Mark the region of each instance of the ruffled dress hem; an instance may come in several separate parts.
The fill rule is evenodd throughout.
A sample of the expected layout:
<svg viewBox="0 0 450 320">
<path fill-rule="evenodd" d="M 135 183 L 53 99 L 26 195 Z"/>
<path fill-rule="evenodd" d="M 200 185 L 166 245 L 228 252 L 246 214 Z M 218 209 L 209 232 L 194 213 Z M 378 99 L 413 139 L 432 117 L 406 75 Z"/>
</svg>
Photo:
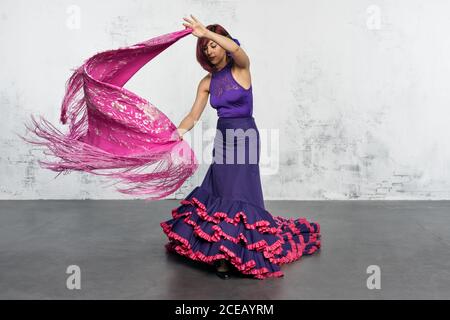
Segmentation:
<svg viewBox="0 0 450 320">
<path fill-rule="evenodd" d="M 200 186 L 196 186 L 186 198 L 180 201 L 181 205 L 176 208 L 172 209 L 172 219 L 159 223 L 169 240 L 165 247 L 170 252 L 174 252 L 193 260 L 213 265 L 215 260 L 226 259 L 241 273 L 259 279 L 284 276 L 280 266 L 297 260 L 304 255 L 310 255 L 320 249 L 321 245 L 320 224 L 309 221 L 305 218 L 287 218 L 279 216 L 273 216 L 266 210 L 256 205 L 246 201 L 215 196 Z"/>
</svg>

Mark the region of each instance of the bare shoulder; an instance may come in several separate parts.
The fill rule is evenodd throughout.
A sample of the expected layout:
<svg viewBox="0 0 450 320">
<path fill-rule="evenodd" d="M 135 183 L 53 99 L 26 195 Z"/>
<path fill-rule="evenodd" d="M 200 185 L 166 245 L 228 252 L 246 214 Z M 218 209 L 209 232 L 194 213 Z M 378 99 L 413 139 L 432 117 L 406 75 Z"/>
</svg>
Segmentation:
<svg viewBox="0 0 450 320">
<path fill-rule="evenodd" d="M 199 87 L 202 91 L 205 91 L 209 93 L 209 89 L 212 75 L 210 74 L 212 73 L 208 73 L 200 80 Z"/>
<path fill-rule="evenodd" d="M 237 64 L 233 63 L 231 70 L 232 74 L 237 82 L 246 90 L 248 91 L 252 84 L 251 74 L 250 70 L 250 66 L 243 68 L 239 67 Z"/>
<path fill-rule="evenodd" d="M 240 67 L 240 66 L 233 62 L 232 65 L 232 69 L 234 73 L 239 74 L 245 74 L 250 75 L 250 66 L 246 67 Z"/>
</svg>

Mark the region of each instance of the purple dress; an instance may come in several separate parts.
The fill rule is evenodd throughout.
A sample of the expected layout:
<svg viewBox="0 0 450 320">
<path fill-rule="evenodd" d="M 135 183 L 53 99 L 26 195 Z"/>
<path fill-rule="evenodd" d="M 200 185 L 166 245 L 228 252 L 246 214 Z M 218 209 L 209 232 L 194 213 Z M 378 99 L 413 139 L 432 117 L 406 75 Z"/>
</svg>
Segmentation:
<svg viewBox="0 0 450 320">
<path fill-rule="evenodd" d="M 260 147 L 259 132 L 252 114 L 253 110 L 252 86 L 247 91 L 232 77 L 231 70 L 233 61 L 231 58 L 227 65 L 219 71 L 212 73 L 210 88 L 210 105 L 217 110 L 218 118 L 213 150 L 213 160 L 201 184 L 193 189 L 180 203 L 178 207 L 172 209 L 172 219 L 160 223 L 169 240 L 166 246 L 167 250 L 197 261 L 212 264 L 219 259 L 227 259 L 236 270 L 243 274 L 259 279 L 284 276 L 279 266 L 299 259 L 303 255 L 308 255 L 317 251 L 321 247 L 320 223 L 310 222 L 303 218 L 286 218 L 279 216 L 273 216 L 265 209 L 259 169 Z"/>
</svg>

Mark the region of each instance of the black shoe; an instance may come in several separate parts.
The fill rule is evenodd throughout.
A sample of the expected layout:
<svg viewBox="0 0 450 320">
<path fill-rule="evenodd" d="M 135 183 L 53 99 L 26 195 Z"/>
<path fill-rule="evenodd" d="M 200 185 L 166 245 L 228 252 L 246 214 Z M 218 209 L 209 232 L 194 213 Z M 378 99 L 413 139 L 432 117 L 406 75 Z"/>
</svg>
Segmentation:
<svg viewBox="0 0 450 320">
<path fill-rule="evenodd" d="M 221 278 L 223 279 L 227 279 L 231 278 L 231 276 L 229 272 L 230 271 L 220 271 L 216 270 L 216 275 Z"/>
<path fill-rule="evenodd" d="M 216 272 L 215 272 L 217 276 L 223 279 L 229 279 L 231 277 L 230 270 L 224 271 L 219 271 L 218 269 L 220 265 L 220 262 L 215 260 L 214 265 L 216 269 Z"/>
</svg>

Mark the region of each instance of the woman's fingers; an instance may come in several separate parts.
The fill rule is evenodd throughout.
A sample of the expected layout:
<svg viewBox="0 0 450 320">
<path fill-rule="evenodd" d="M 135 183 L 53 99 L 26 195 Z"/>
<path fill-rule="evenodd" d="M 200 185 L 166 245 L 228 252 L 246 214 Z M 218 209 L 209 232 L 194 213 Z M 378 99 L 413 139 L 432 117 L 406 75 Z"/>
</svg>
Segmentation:
<svg viewBox="0 0 450 320">
<path fill-rule="evenodd" d="M 193 23 L 191 22 L 192 21 L 186 18 L 183 18 L 184 20 L 188 22 L 189 23 L 184 23 L 182 24 L 186 27 L 193 28 Z"/>
<path fill-rule="evenodd" d="M 185 21 L 189 23 L 189 25 L 193 25 L 195 23 L 193 21 L 187 18 L 183 18 L 184 20 Z"/>
<path fill-rule="evenodd" d="M 203 25 L 198 21 L 196 17 L 194 17 L 191 13 L 192 20 L 188 18 L 183 17 L 183 21 L 184 20 L 188 23 L 183 23 L 184 26 L 196 30 L 200 29 L 204 29 Z M 195 33 L 194 35 L 196 35 Z"/>
<path fill-rule="evenodd" d="M 191 15 L 192 20 L 187 18 L 183 17 L 183 19 L 191 24 L 198 23 L 199 23 L 198 19 L 191 14 L 190 17 Z"/>
</svg>

